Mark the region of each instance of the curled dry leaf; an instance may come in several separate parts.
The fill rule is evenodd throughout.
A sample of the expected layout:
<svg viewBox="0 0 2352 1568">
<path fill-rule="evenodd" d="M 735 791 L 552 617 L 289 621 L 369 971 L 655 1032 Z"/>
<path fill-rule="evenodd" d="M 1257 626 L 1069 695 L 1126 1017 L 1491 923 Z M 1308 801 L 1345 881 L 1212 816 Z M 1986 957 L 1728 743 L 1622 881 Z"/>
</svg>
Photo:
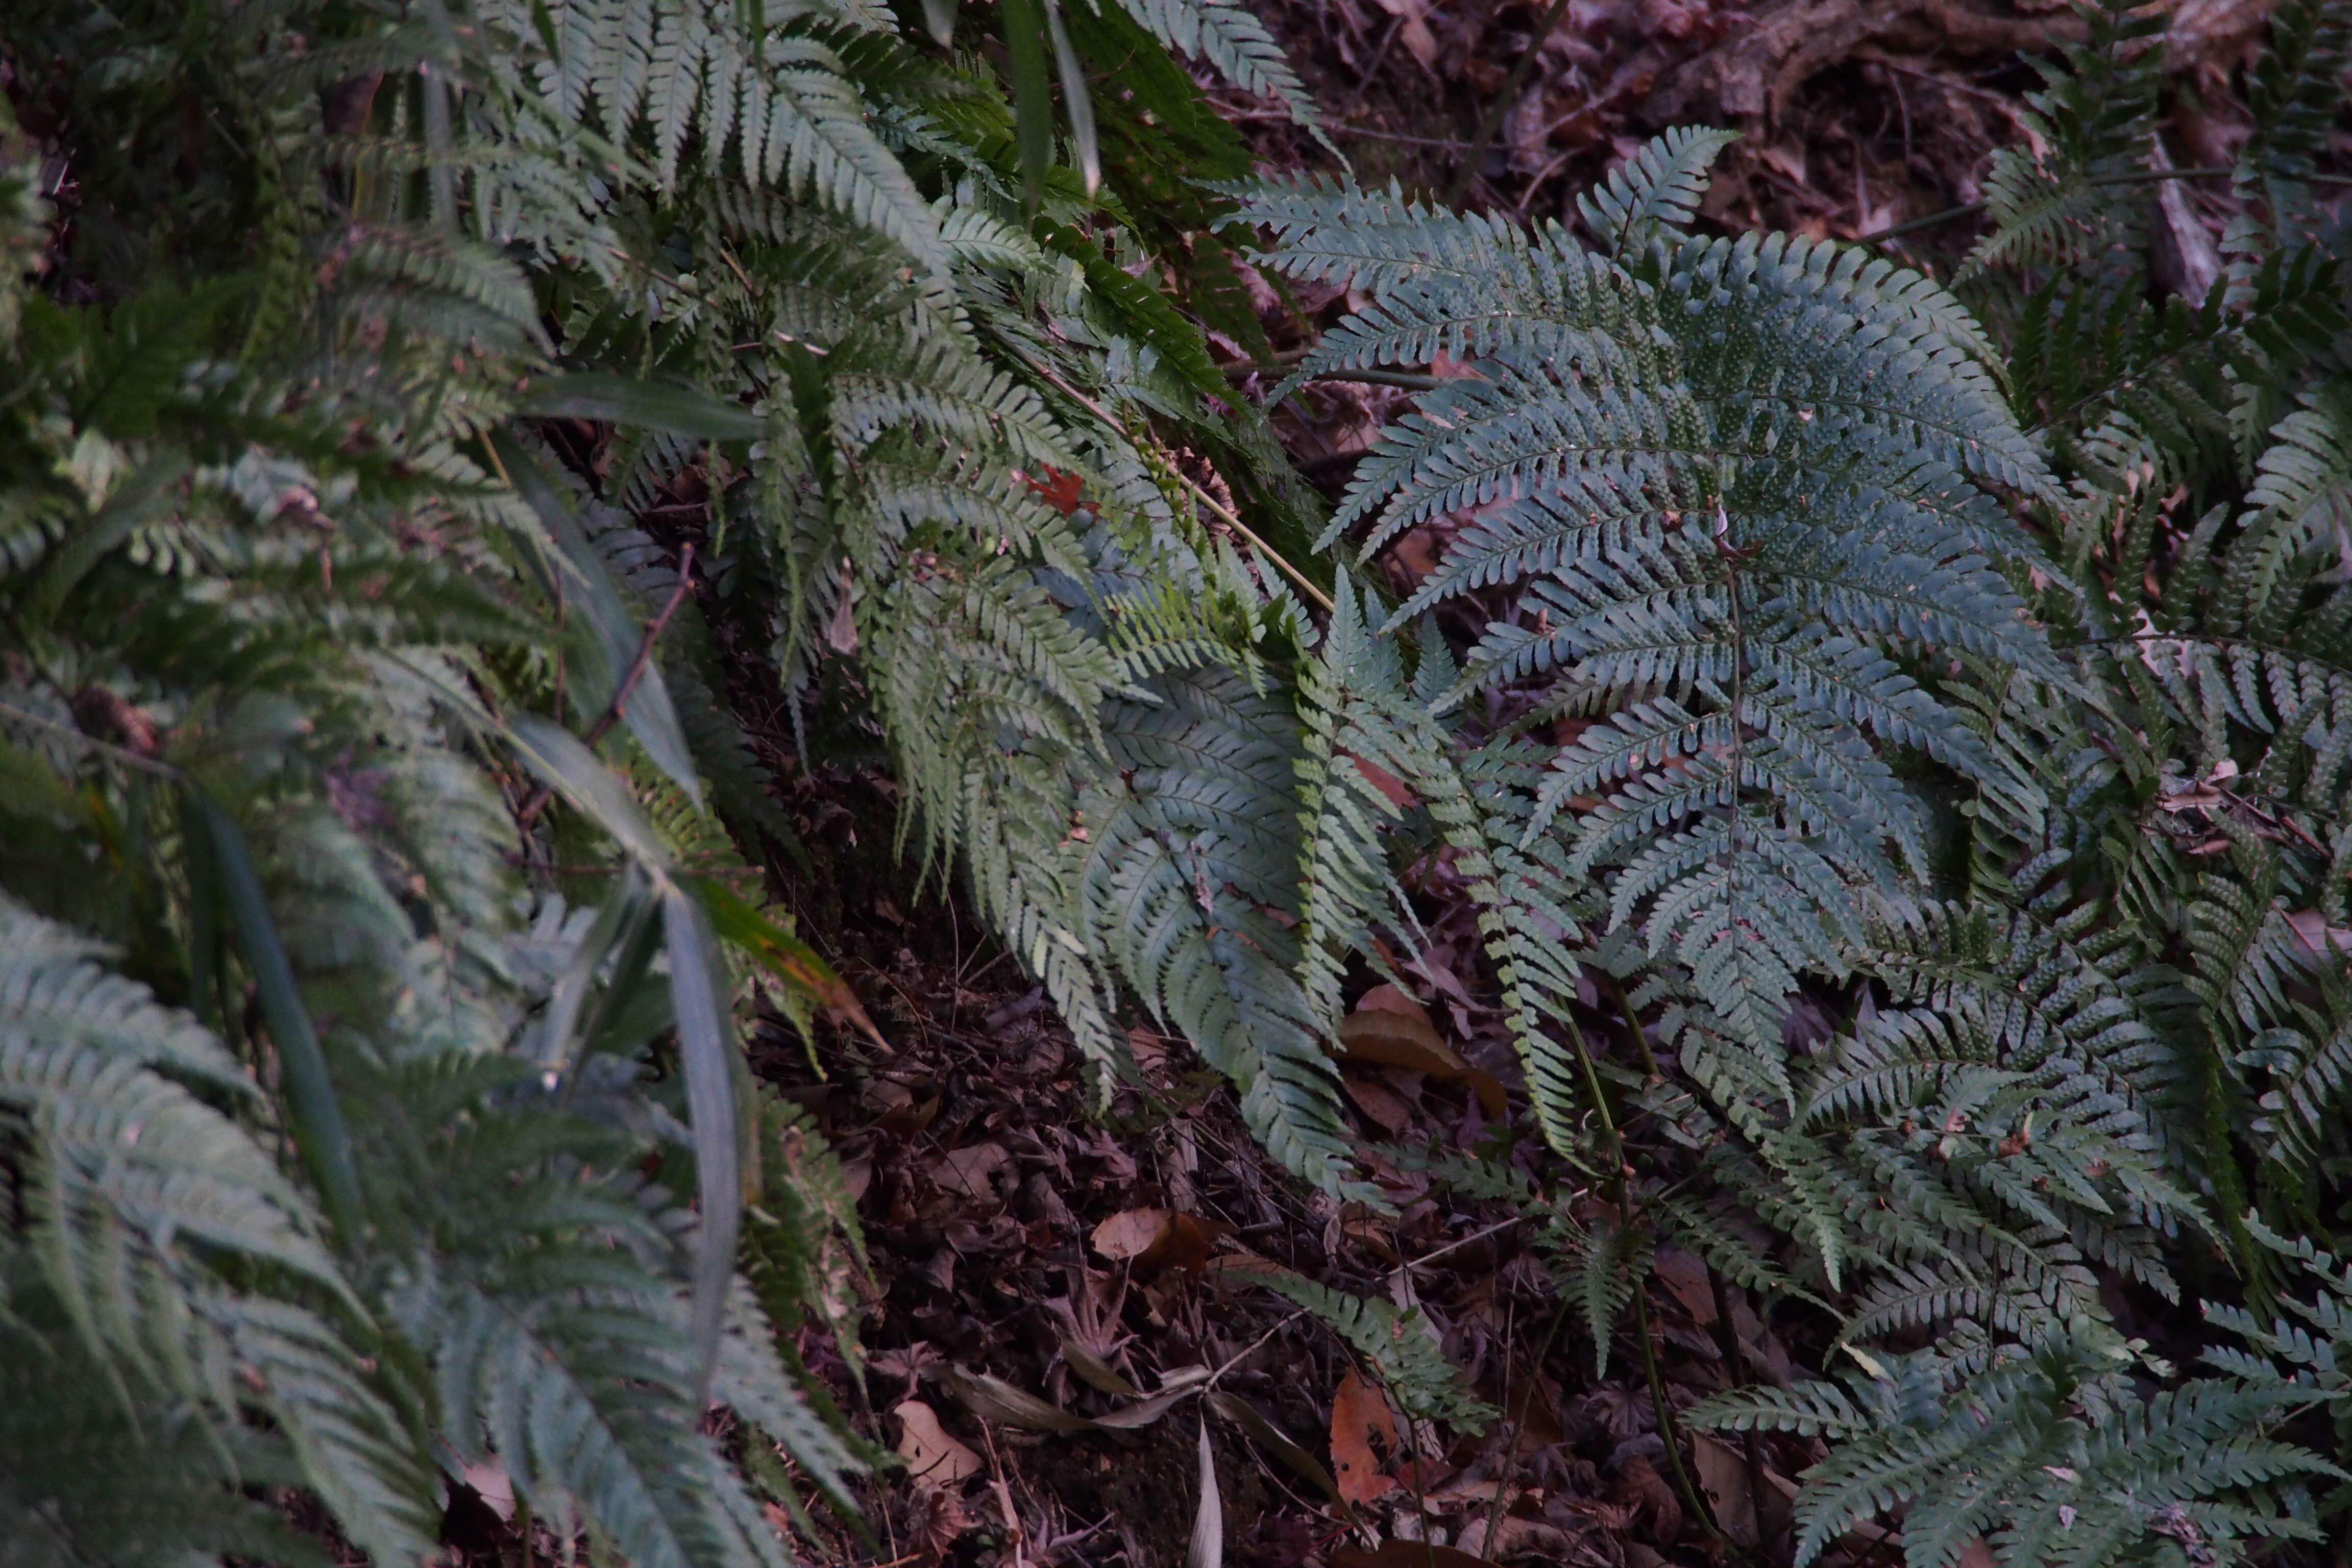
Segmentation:
<svg viewBox="0 0 2352 1568">
<path fill-rule="evenodd" d="M 895 1406 L 892 1413 L 899 1419 L 902 1432 L 896 1450 L 907 1460 L 910 1475 L 917 1480 L 934 1487 L 951 1489 L 985 1468 L 983 1462 L 975 1452 L 945 1432 L 936 1413 L 924 1401 L 908 1400 Z"/>
</svg>

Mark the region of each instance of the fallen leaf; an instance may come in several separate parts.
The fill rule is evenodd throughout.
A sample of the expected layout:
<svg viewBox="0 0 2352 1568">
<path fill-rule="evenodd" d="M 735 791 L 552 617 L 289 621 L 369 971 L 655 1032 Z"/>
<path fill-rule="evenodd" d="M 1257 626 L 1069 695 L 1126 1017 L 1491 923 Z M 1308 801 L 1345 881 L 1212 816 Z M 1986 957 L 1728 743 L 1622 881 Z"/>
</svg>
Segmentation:
<svg viewBox="0 0 2352 1568">
<path fill-rule="evenodd" d="M 1412 1108 L 1403 1098 L 1389 1089 L 1351 1073 L 1341 1076 L 1343 1087 L 1349 1097 L 1369 1119 L 1392 1135 L 1401 1135 L 1411 1126 L 1413 1115 Z"/>
<path fill-rule="evenodd" d="M 1100 1223 L 1090 1235 L 1090 1246 L 1097 1254 L 1115 1262 L 1141 1258 L 1166 1241 L 1171 1217 L 1167 1211 L 1152 1208 L 1122 1210 Z"/>
<path fill-rule="evenodd" d="M 1223 1522 L 1222 1503 L 1213 1452 L 1204 1420 L 1199 1428 L 1198 1458 L 1200 1493 L 1193 1527 L 1187 1548 L 1186 1568 L 1222 1568 L 1223 1554 Z"/>
<path fill-rule="evenodd" d="M 1352 1063 L 1394 1067 L 1451 1078 L 1465 1070 L 1468 1064 L 1444 1043 L 1423 1010 L 1410 1014 L 1385 1006 L 1360 1007 L 1341 1022 L 1339 1028 L 1342 1059 Z"/>
<path fill-rule="evenodd" d="M 1493 1568 L 1488 1560 L 1458 1549 L 1418 1541 L 1391 1540 L 1383 1542 L 1376 1551 L 1368 1552 L 1353 1547 L 1334 1548 L 1327 1559 L 1332 1568 Z"/>
<path fill-rule="evenodd" d="M 1216 1239 L 1232 1229 L 1223 1222 L 1160 1209 L 1133 1209 L 1115 1214 L 1096 1227 L 1089 1243 L 1099 1255 L 1113 1261 L 1129 1261 L 1139 1275 L 1168 1268 L 1198 1270 L 1211 1259 Z"/>
<path fill-rule="evenodd" d="M 1683 1507 L 1670 1485 L 1643 1454 L 1635 1453 L 1625 1458 L 1611 1496 L 1618 1501 L 1648 1509 L 1654 1522 L 1654 1537 L 1662 1542 L 1671 1542 L 1681 1534 L 1684 1519 Z"/>
<path fill-rule="evenodd" d="M 837 596 L 835 609 L 825 624 L 824 641 L 834 651 L 845 657 L 856 655 L 859 645 L 854 616 L 853 597 L 845 580 Z"/>
<path fill-rule="evenodd" d="M 1150 1396 L 1097 1417 L 1093 1424 L 1100 1428 L 1118 1430 L 1137 1430 L 1152 1424 L 1181 1402 L 1195 1394 L 1212 1376 L 1210 1370 L 1203 1365 L 1180 1369 L 1162 1377 L 1160 1388 Z"/>
<path fill-rule="evenodd" d="M 1381 1460 L 1370 1439 L 1377 1434 L 1390 1453 L 1398 1447 L 1398 1430 L 1384 1394 L 1365 1384 L 1352 1370 L 1343 1376 L 1333 1401 L 1330 1438 L 1336 1480 L 1341 1497 L 1352 1505 L 1366 1505 L 1395 1488 L 1398 1483 L 1381 1472 Z"/>
<path fill-rule="evenodd" d="M 1564 1531 L 1544 1521 L 1520 1518 L 1507 1513 L 1493 1521 L 1494 1530 L 1489 1540 L 1485 1516 L 1472 1520 L 1462 1531 L 1460 1550 L 1489 1559 L 1532 1558 L 1549 1564 L 1573 1561 L 1574 1543 Z"/>
<path fill-rule="evenodd" d="M 484 1463 L 465 1465 L 458 1477 L 462 1483 L 472 1489 L 501 1521 L 511 1521 L 515 1513 L 515 1499 L 511 1479 L 501 1460 L 493 1454 Z"/>
<path fill-rule="evenodd" d="M 992 1142 L 943 1152 L 933 1171 L 934 1178 L 943 1189 L 992 1204 L 1003 1201 L 992 1182 L 994 1175 L 1011 1166 L 1012 1157 L 1002 1144 Z"/>
<path fill-rule="evenodd" d="M 1139 1391 L 1104 1359 L 1070 1334 L 1057 1330 L 1056 1338 L 1065 1361 L 1080 1379 L 1101 1392 L 1122 1397 L 1137 1397 Z"/>
<path fill-rule="evenodd" d="M 949 1489 L 983 1470 L 984 1465 L 978 1454 L 945 1432 L 934 1409 L 922 1401 L 909 1400 L 896 1405 L 892 1412 L 901 1422 L 901 1435 L 896 1450 L 908 1460 L 909 1472 L 915 1478 Z"/>
<path fill-rule="evenodd" d="M 2315 909 L 2289 912 L 2283 919 L 2307 950 L 2314 954 L 2325 954 L 2331 947 L 2337 951 L 2352 951 L 2352 929 L 2328 925 L 2323 913 Z"/>
<path fill-rule="evenodd" d="M 1424 0 L 1376 0 L 1381 9 L 1402 22 L 1401 38 L 1408 50 L 1424 69 L 1433 68 L 1440 47 L 1426 21 L 1428 8 Z"/>
<path fill-rule="evenodd" d="M 1095 1423 L 1084 1416 L 1074 1415 L 991 1374 L 971 1373 L 950 1367 L 940 1367 L 935 1374 L 972 1413 L 985 1420 L 1028 1430 L 1053 1432 L 1072 1432 L 1093 1429 Z"/>
<path fill-rule="evenodd" d="M 1444 1080 L 1467 1082 L 1489 1120 L 1503 1121 L 1508 1113 L 1504 1087 L 1491 1073 L 1474 1068 L 1443 1041 L 1423 1005 L 1391 984 L 1382 984 L 1367 992 L 1339 1028 L 1341 1060 L 1353 1064 L 1382 1066 L 1420 1072 Z M 1381 1119 L 1369 1106 L 1366 1114 Z"/>
<path fill-rule="evenodd" d="M 1343 1501 L 1334 1477 L 1311 1453 L 1277 1426 L 1255 1406 L 1235 1395 L 1213 1390 L 1205 1396 L 1210 1409 L 1235 1425 L 1258 1446 L 1278 1458 L 1335 1501 Z"/>
<path fill-rule="evenodd" d="M 1392 773 L 1362 757 L 1347 752 L 1348 758 L 1369 783 L 1394 805 L 1401 809 L 1409 808 L 1415 798 L 1409 787 Z"/>
<path fill-rule="evenodd" d="M 1695 1255 L 1675 1247 L 1660 1247 L 1652 1265 L 1655 1275 L 1699 1326 L 1712 1325 L 1717 1315 L 1712 1285 L 1705 1262 Z"/>
<path fill-rule="evenodd" d="M 1719 1528 L 1735 1543 L 1753 1546 L 1759 1538 L 1755 1501 L 1750 1494 L 1745 1458 L 1727 1445 L 1706 1434 L 1692 1432 L 1688 1436 L 1698 1482 Z"/>
<path fill-rule="evenodd" d="M 1049 465 L 1042 465 L 1038 476 L 1021 476 L 1037 498 L 1065 516 L 1074 513 L 1081 504 L 1082 480 L 1081 475 L 1058 469 Z"/>
<path fill-rule="evenodd" d="M 1508 1112 L 1507 1093 L 1501 1081 L 1492 1073 L 1475 1067 L 1466 1067 L 1457 1077 L 1469 1087 L 1478 1100 L 1482 1110 L 1489 1121 L 1500 1122 L 1507 1120 Z"/>
</svg>

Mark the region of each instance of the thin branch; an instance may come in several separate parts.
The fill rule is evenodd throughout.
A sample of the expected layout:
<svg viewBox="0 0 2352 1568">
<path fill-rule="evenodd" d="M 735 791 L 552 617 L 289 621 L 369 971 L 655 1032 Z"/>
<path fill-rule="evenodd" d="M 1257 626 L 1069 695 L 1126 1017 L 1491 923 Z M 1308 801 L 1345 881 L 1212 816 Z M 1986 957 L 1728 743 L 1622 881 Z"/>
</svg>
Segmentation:
<svg viewBox="0 0 2352 1568">
<path fill-rule="evenodd" d="M 1310 380 L 1349 382 L 1390 385 L 1422 391 L 1433 390 L 1444 384 L 1440 378 L 1422 373 L 1395 371 L 1375 368 L 1351 369 L 1341 368 L 1317 373 Z M 1222 367 L 1229 380 L 1240 381 L 1254 374 L 1271 373 L 1285 368 L 1278 364 L 1236 363 Z"/>
<path fill-rule="evenodd" d="M 607 705 L 582 740 L 592 751 L 623 717 L 626 703 L 649 668 L 657 639 L 691 589 L 690 571 L 695 550 L 691 541 L 682 546 L 676 584 L 667 601 L 646 626 L 634 658 Z M 542 784 L 524 805 L 518 817 L 520 826 L 527 829 L 552 798 L 552 785 Z"/>
<path fill-rule="evenodd" d="M 1329 615 L 1335 608 L 1333 600 L 1297 568 L 1240 520 L 1234 511 L 1215 500 L 1204 488 L 1178 469 L 1174 475 L 1194 497 L 1196 503 L 1226 524 L 1286 575 L 1323 612 Z M 1032 359 L 1030 363 L 1040 375 L 1108 426 L 1124 431 L 1126 427 L 1098 404 L 1073 387 L 1050 368 Z"/>
<path fill-rule="evenodd" d="M 42 729 L 77 745 L 100 754 L 124 765 L 175 781 L 184 776 L 182 768 L 89 735 L 78 729 L 0 701 L 0 717 Z"/>
<path fill-rule="evenodd" d="M 1484 156 L 1542 48 L 1567 11 L 1570 0 L 1553 0 L 1496 97 L 1490 102 L 1473 142 L 1460 163 L 1444 202 L 1448 207 L 1459 207 Z"/>
</svg>

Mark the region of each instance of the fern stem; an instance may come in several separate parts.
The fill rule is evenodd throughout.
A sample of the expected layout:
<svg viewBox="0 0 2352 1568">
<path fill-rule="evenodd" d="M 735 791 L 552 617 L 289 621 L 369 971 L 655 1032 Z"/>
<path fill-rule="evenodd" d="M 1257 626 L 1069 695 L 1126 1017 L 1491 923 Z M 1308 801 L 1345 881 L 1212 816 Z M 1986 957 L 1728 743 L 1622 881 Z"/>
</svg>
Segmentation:
<svg viewBox="0 0 2352 1568">
<path fill-rule="evenodd" d="M 1720 1542 L 1723 1534 L 1686 1470 L 1679 1447 L 1679 1436 L 1666 1396 L 1651 1332 L 1644 1282 L 1637 1279 L 1632 1296 L 1637 1335 L 1659 1434 L 1679 1493 L 1709 1536 Z M 1622 1141 L 1582 1031 L 1565 1006 L 1559 1015 L 1571 1041 L 1608 1145 L 1611 1166 L 1610 1184 L 1620 1224 L 1630 1227 L 1633 1217 L 1633 1195 L 1626 1178 L 1629 1170 Z"/>
<path fill-rule="evenodd" d="M 1315 381 L 1333 381 L 1398 386 L 1412 390 L 1426 391 L 1434 390 L 1444 384 L 1440 378 L 1426 374 L 1369 368 L 1339 368 L 1316 374 L 1308 379 Z M 1284 368 L 1280 364 L 1238 363 L 1223 366 L 1224 373 L 1229 380 L 1241 381 L 1255 374 L 1270 373 Z"/>
</svg>

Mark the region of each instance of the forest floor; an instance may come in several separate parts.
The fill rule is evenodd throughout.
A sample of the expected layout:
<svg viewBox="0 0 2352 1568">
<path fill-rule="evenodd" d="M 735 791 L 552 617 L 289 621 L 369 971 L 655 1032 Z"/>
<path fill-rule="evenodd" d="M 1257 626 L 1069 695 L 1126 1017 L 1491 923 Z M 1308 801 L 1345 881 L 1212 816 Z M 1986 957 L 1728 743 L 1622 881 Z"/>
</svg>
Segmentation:
<svg viewBox="0 0 2352 1568">
<path fill-rule="evenodd" d="M 1659 1436 L 1660 1416 L 1735 1380 L 1783 1380 L 1826 1350 L 1826 1322 L 1757 1310 L 1692 1259 L 1663 1257 L 1645 1301 L 1651 1345 L 1622 1331 L 1604 1367 L 1507 1206 L 1444 1199 L 1392 1150 L 1433 1146 L 1508 1156 L 1503 1105 L 1518 1082 L 1465 909 L 1436 879 L 1421 886 L 1432 943 L 1409 974 L 1415 994 L 1371 994 L 1380 1041 L 1345 1064 L 1347 1096 L 1393 1213 L 1342 1208 L 1302 1193 L 1253 1148 L 1226 1090 L 1178 1041 L 1131 1036 L 1152 1091 L 1123 1090 L 1097 1115 L 1066 1035 L 1011 957 L 896 847 L 898 802 L 878 774 L 801 767 L 781 711 L 764 738 L 815 868 L 774 867 L 778 892 L 859 994 L 887 1047 L 828 1031 L 814 1054 L 781 1026 L 761 1036 L 756 1068 L 811 1112 L 846 1165 L 868 1252 L 844 1278 L 860 1371 L 812 1334 L 802 1348 L 868 1440 L 908 1459 L 867 1484 L 865 1525 L 822 1517 L 800 1541 L 813 1560 L 898 1568 L 1180 1568 L 1195 1526 L 1203 1426 L 1222 1519 L 1222 1561 L 1237 1568 L 1478 1568 L 1483 1562 L 1636 1568 L 1787 1560 L 1791 1479 L 1817 1457 L 1806 1441 L 1775 1437 L 1738 1447 L 1685 1433 L 1679 1467 Z M 2078 25 L 2055 0 L 1258 0 L 1360 176 L 1538 219 L 1571 215 L 1575 195 L 1664 125 L 1705 122 L 1740 129 L 1703 211 L 1710 222 L 1852 239 L 1977 200 L 1991 150 L 2021 138 L 2021 96 L 2039 82 L 2024 55 L 2053 51 Z M 1420 1311 L 1496 1419 L 1452 1440 L 1392 1411 L 1340 1340 L 1261 1281 L 1267 1265 Z M 2264 5 L 2184 0 L 2176 16 L 2169 152 L 2177 163 L 2226 164 L 2246 122 L 2236 70 L 2266 18 Z M 1402 393 L 1328 382 L 1294 400 L 1280 426 L 1300 468 L 1334 495 Z M 1270 105 L 1221 97 L 1268 168 L 1337 167 Z M 1966 216 L 1905 237 L 1913 259 L 1948 262 L 1979 231 Z M 2191 265 L 2219 228 L 2193 189 L 2171 212 Z M 1830 1551 L 1827 1568 L 1877 1568 L 1885 1542 L 1852 1535 Z M 1416 576 L 1435 541 L 1406 535 L 1389 567 Z M 512 1532 L 484 1529 L 475 1563 L 515 1562 Z M 1276 348 L 1301 342 L 1295 314 L 1268 310 Z M 1640 1044 L 1623 1030 L 1601 1044 L 1633 1068 Z"/>
</svg>

